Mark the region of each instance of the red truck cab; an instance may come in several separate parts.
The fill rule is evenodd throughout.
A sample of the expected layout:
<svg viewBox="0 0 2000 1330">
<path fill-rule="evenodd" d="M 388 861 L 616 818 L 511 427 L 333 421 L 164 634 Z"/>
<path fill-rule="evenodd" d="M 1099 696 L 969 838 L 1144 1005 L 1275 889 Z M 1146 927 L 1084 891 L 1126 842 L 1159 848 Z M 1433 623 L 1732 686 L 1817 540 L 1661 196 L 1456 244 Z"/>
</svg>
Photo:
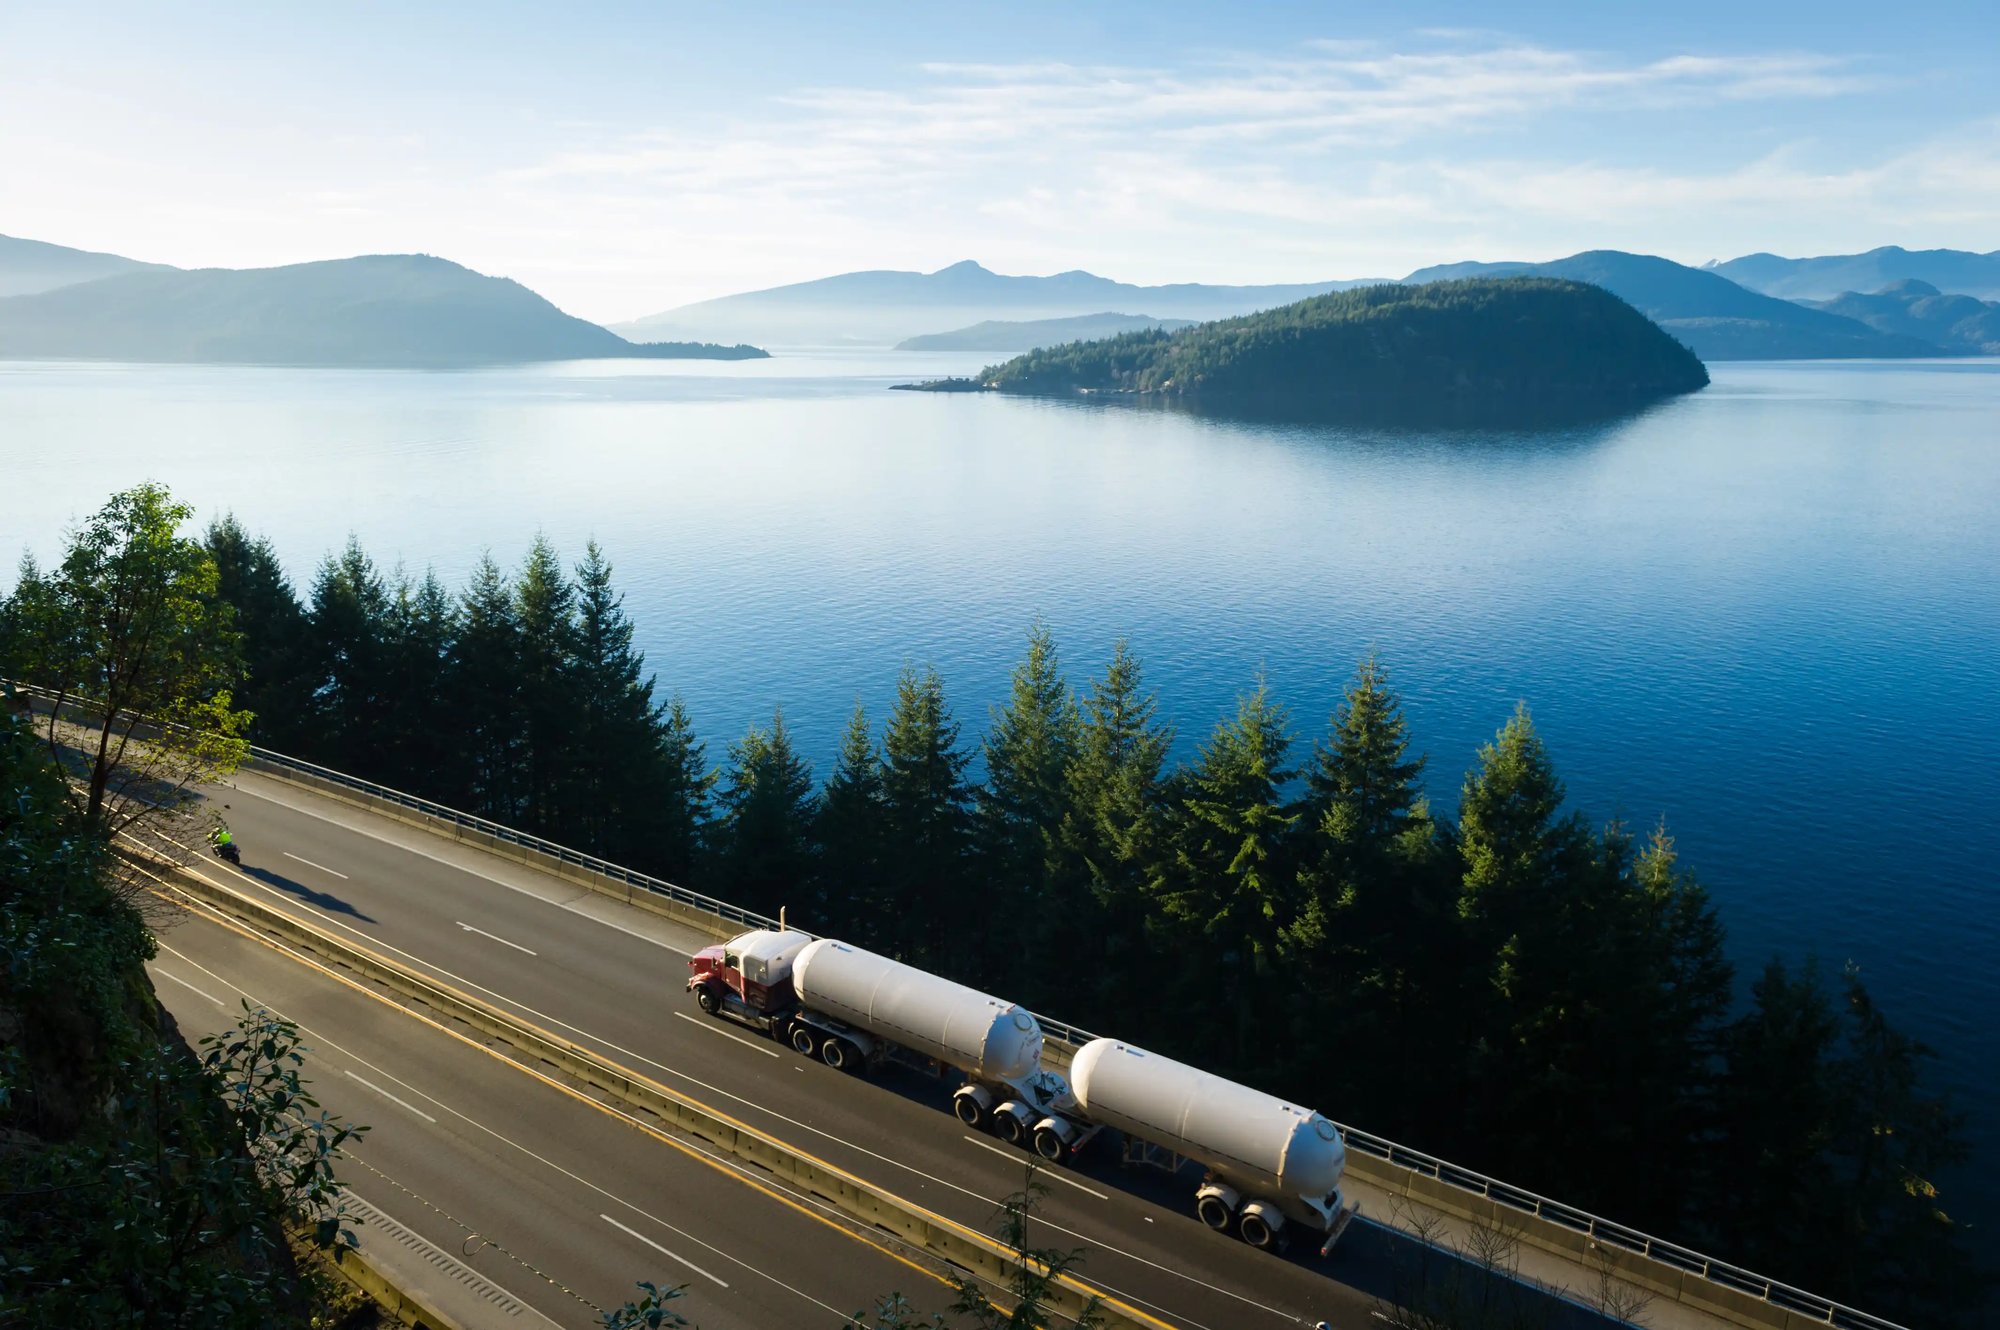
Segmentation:
<svg viewBox="0 0 2000 1330">
<path fill-rule="evenodd" d="M 739 935 L 722 944 L 705 947 L 690 957 L 687 989 L 699 993 L 704 1010 L 743 1009 L 760 1017 L 789 1011 L 797 1002 L 792 980 L 792 959 L 812 940 L 809 935 L 792 931 L 759 930 Z"/>
</svg>

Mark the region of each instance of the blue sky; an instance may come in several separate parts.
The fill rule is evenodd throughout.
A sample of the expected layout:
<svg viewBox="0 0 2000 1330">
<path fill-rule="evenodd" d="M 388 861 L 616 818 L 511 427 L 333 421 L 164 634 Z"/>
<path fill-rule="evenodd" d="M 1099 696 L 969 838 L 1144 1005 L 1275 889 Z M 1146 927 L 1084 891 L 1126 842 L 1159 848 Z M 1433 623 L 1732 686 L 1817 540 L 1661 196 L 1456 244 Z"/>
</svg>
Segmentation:
<svg viewBox="0 0 2000 1330">
<path fill-rule="evenodd" d="M 615 321 L 704 297 L 861 267 L 935 268 L 968 256 L 1010 273 L 1085 268 L 1129 281 L 1266 281 L 1398 275 L 1423 264 L 1467 258 L 1548 258 L 1590 247 L 1632 248 L 1693 262 L 1754 251 L 1837 253 L 1884 244 L 2000 248 L 2000 5 L 1721 4 L 1355 5 L 577 5 L 39 6 L 0 0 L 0 231 L 187 265 L 259 265 L 366 252 L 424 250 L 520 279 L 582 316 Z"/>
</svg>

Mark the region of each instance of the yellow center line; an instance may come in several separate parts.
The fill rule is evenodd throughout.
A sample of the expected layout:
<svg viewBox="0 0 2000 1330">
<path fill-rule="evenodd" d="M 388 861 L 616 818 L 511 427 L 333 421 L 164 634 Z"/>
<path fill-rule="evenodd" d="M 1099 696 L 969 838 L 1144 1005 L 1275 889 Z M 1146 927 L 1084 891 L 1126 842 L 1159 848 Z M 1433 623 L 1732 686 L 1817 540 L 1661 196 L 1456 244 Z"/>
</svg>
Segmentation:
<svg viewBox="0 0 2000 1330">
<path fill-rule="evenodd" d="M 950 1286 L 950 1280 L 867 1236 L 853 1230 L 633 1116 L 604 1103 L 391 999 L 272 938 L 265 937 L 198 901 L 191 901 L 163 880 L 141 869 L 142 873 L 167 887 L 167 892 L 153 890 L 151 894 L 255 942 L 454 1039 L 614 1119 L 630 1125 L 728 1177 L 940 1283 Z"/>
<path fill-rule="evenodd" d="M 926 1209 L 790 1143 L 712 1107 L 698 1099 L 653 1080 L 518 1017 L 503 1013 L 501 1018 L 549 1045 L 605 1067 L 632 1083 L 643 1085 L 664 1098 L 681 1102 L 745 1134 L 805 1160 L 861 1190 L 887 1195 L 922 1219 L 948 1229 L 969 1242 L 1006 1257 L 1014 1255 L 978 1231 Z M 1174 1325 L 1072 1277 L 1062 1274 L 1059 1283 L 1134 1320 L 1164 1330 L 1179 1330 Z M 538 1078 L 617 1118 L 626 1116 L 443 1026 L 410 1011 L 413 1016 Z M 400 1011 L 408 1009 L 331 971 L 281 945 L 246 931 L 244 935 L 271 946 Z M 407 974 L 408 970 L 356 942 L 328 937 L 327 941 L 363 956 L 386 969 Z M 410 977 L 478 1010 L 489 1005 L 442 981 L 422 975 Z M 181 870 L 261 911 L 273 909 L 185 864 Z M 739 1177 L 728 1168 L 669 1137 L 661 1138 L 713 1167 Z M 279 911 L 288 921 L 317 935 L 321 931 L 309 921 L 287 910 Z M 766 1193 L 806 1213 L 812 1213 L 777 1193 Z M 750 1178 L 739 1178 L 747 1185 L 767 1190 Z M 813 1213 L 814 1218 L 848 1233 L 822 1216 Z M 922 1271 L 934 1279 L 941 1278 L 926 1269 Z M 893 1258 L 913 1264 L 889 1251 Z M 244 931 L 230 922 L 233 931 Z M 642 1123 L 637 1123 L 644 1130 L 653 1131 Z"/>
</svg>

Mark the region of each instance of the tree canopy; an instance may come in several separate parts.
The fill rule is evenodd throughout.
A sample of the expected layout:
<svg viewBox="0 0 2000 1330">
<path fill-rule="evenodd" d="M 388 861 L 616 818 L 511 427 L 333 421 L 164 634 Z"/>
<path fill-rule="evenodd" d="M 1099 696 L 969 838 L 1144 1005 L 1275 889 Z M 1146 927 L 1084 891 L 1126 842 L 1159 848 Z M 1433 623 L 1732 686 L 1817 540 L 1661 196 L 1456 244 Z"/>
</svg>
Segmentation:
<svg viewBox="0 0 2000 1330">
<path fill-rule="evenodd" d="M 1034 394 L 1135 394 L 1185 400 L 1230 410 L 1480 422 L 1587 415 L 1628 408 L 1706 386 L 1708 373 L 1694 354 L 1625 302 L 1597 286 L 1553 278 L 1497 278 L 1409 286 L 1385 284 L 1323 294 L 1285 306 L 1171 332 L 1150 330 L 1038 349 L 982 371 L 973 382 L 997 391 Z"/>
</svg>

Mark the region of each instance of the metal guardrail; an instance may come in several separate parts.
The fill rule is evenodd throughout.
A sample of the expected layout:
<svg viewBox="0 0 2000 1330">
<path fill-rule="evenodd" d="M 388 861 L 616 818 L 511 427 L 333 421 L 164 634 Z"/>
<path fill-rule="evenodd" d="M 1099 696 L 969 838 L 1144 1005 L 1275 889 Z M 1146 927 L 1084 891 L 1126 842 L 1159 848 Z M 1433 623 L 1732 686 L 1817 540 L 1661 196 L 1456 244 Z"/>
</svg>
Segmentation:
<svg viewBox="0 0 2000 1330">
<path fill-rule="evenodd" d="M 1842 1330 L 1906 1330 L 1899 1325 L 1461 1166 L 1336 1120 L 1348 1147 L 1532 1216 Z M 257 761 L 290 768 L 548 856 L 749 927 L 777 928 L 780 921 L 570 848 L 440 804 L 284 754 L 252 746 Z M 1035 1012 L 1046 1035 L 1074 1048 L 1100 1037 L 1089 1031 Z"/>
<path fill-rule="evenodd" d="M 1455 1164 L 1335 1120 L 1347 1144 L 1371 1156 L 1620 1249 L 1644 1257 L 1839 1330 L 1907 1330 L 1903 1326 Z M 778 928 L 778 920 L 571 848 L 441 804 L 285 754 L 252 745 L 255 761 L 290 769 L 553 858 L 747 927 Z M 1045 1034 L 1075 1048 L 1100 1036 L 1035 1012 Z M 53 702 L 53 694 L 29 685 L 15 684 L 20 692 Z"/>
</svg>

